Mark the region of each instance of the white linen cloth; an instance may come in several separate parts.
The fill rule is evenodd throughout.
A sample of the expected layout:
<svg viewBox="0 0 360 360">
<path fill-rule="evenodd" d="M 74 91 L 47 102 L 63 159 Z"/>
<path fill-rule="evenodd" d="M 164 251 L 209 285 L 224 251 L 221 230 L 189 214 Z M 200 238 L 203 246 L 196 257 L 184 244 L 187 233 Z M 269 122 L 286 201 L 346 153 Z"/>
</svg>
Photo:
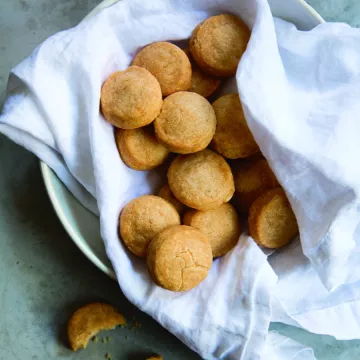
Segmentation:
<svg viewBox="0 0 360 360">
<path fill-rule="evenodd" d="M 272 298 L 272 313 L 271 320 L 275 322 L 280 322 L 303 328 L 311 332 L 321 334 L 333 336 L 340 340 L 360 339 L 360 282 L 344 285 L 329 293 L 320 280 L 308 259 L 304 256 L 299 242 L 295 241 L 289 247 L 274 254 L 270 258 L 270 264 L 279 277 L 275 292 Z"/>
<path fill-rule="evenodd" d="M 360 171 L 356 164 L 356 148 L 360 127 L 357 117 L 359 110 L 360 32 L 344 25 L 324 24 L 310 32 L 299 32 L 292 25 L 280 20 L 273 20 L 267 0 L 203 0 L 191 1 L 169 0 L 123 0 L 74 28 L 54 35 L 38 47 L 33 54 L 14 69 L 9 79 L 8 94 L 0 121 L 0 131 L 35 154 L 49 165 L 82 203 L 100 216 L 102 236 L 124 294 L 137 306 L 148 313 L 206 359 L 261 359 L 265 344 L 274 359 L 281 357 L 280 350 L 286 348 L 283 341 L 266 341 L 271 313 L 271 295 L 275 294 L 284 319 L 304 327 L 316 323 L 315 317 L 308 317 L 307 323 L 295 316 L 317 307 L 316 286 L 295 311 L 291 307 L 297 282 L 302 279 L 305 288 L 310 280 L 323 285 L 321 300 L 332 295 L 327 292 L 345 284 L 353 290 L 360 277 L 358 215 Z M 264 254 L 246 234 L 242 235 L 236 248 L 226 256 L 215 261 L 208 278 L 198 287 L 184 294 L 172 293 L 155 286 L 149 278 L 144 261 L 128 254 L 118 238 L 117 226 L 120 210 L 130 199 L 154 190 L 164 178 L 157 172 L 136 172 L 126 167 L 119 158 L 113 136 L 113 129 L 99 113 L 99 98 L 101 85 L 112 72 L 126 68 L 137 51 L 146 44 L 162 40 L 179 41 L 189 38 L 196 25 L 208 16 L 229 11 L 243 18 L 252 30 L 251 40 L 236 73 L 236 83 L 249 125 L 264 154 L 287 192 L 299 222 L 303 252 L 308 258 L 311 271 L 296 271 L 296 262 L 287 261 L 288 266 L 271 268 Z M 323 303 L 324 309 L 340 305 L 347 309 L 346 297 L 339 287 L 336 299 Z M 293 270 L 292 291 L 286 294 L 286 278 Z M 280 252 L 285 262 L 293 256 L 290 247 Z M 332 322 L 325 318 L 329 325 L 327 332 L 342 332 L 341 328 L 331 328 Z M 313 359 L 312 353 L 301 351 L 303 358 Z M 295 345 L 291 357 L 301 356 Z M 352 301 L 358 298 L 355 289 Z M 324 331 L 320 328 L 312 327 L 318 332 Z M 276 287 L 277 274 L 280 280 Z"/>
</svg>

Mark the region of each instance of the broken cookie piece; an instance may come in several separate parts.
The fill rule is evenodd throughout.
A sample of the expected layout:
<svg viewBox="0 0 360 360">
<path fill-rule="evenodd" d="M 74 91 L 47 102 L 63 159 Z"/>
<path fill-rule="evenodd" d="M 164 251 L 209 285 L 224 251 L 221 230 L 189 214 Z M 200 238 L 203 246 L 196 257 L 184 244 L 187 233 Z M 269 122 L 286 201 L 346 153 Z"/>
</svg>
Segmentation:
<svg viewBox="0 0 360 360">
<path fill-rule="evenodd" d="M 117 326 L 126 324 L 126 319 L 120 314 L 116 308 L 111 305 L 104 303 L 91 303 L 80 308 L 72 315 L 67 324 L 67 331 L 70 348 L 75 351 L 81 348 L 85 348 L 91 338 L 95 336 L 99 332 L 105 330 L 111 330 Z"/>
</svg>

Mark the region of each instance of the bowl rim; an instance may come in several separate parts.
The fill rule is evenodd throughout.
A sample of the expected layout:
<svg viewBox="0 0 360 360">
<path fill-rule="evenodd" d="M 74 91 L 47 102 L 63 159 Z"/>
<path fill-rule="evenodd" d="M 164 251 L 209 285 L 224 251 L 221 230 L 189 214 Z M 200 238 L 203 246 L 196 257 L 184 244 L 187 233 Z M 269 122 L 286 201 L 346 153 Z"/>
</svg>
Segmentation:
<svg viewBox="0 0 360 360">
<path fill-rule="evenodd" d="M 71 239 L 85 256 L 99 269 L 111 278 L 116 280 L 116 275 L 113 269 L 106 264 L 92 251 L 90 247 L 86 245 L 86 241 L 81 235 L 77 232 L 69 221 L 67 216 L 64 211 L 64 210 L 59 201 L 57 193 L 53 185 L 51 178 L 54 176 L 53 171 L 47 164 L 40 160 L 40 168 L 41 172 L 44 182 L 46 190 L 56 214 L 58 217 L 62 225 L 68 234 Z"/>
<path fill-rule="evenodd" d="M 60 203 L 55 189 L 52 182 L 51 178 L 54 172 L 47 164 L 40 160 L 40 168 L 46 190 L 56 214 L 58 217 L 62 225 L 71 239 L 86 257 L 98 268 L 104 273 L 114 280 L 116 280 L 116 275 L 113 269 L 106 264 L 92 251 L 90 247 L 85 245 L 84 242 L 86 243 L 74 228 L 69 221 Z M 103 9 L 104 9 L 122 0 L 104 0 L 87 14 L 83 20 L 87 19 L 93 16 Z M 325 21 L 316 10 L 309 5 L 305 0 L 294 0 L 298 3 L 305 8 L 305 9 L 312 17 L 316 19 L 319 24 L 324 23 Z"/>
<path fill-rule="evenodd" d="M 306 11 L 320 23 L 324 23 L 326 22 L 318 12 L 310 5 L 305 1 L 307 0 L 295 0 L 298 4 L 305 8 Z M 102 2 L 98 4 L 95 8 L 88 13 L 83 20 L 87 19 L 93 16 L 103 9 L 104 9 L 122 0 L 103 0 Z"/>
<path fill-rule="evenodd" d="M 294 0 L 297 2 L 306 9 L 308 13 L 312 16 L 320 23 L 324 23 L 326 22 L 320 14 L 310 5 L 304 0 Z"/>
</svg>

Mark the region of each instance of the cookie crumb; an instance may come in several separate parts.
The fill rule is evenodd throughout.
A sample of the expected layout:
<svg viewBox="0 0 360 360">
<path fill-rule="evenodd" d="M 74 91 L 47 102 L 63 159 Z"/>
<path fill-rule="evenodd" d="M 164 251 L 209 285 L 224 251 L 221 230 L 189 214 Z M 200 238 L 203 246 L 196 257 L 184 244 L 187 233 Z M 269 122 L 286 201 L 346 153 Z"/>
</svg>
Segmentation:
<svg viewBox="0 0 360 360">
<path fill-rule="evenodd" d="M 142 326 L 141 323 L 140 323 L 137 321 L 135 321 L 131 329 L 132 330 L 135 328 L 141 327 Z"/>
<path fill-rule="evenodd" d="M 93 342 L 96 343 L 98 342 L 98 337 L 96 336 L 95 335 L 92 339 Z"/>
<path fill-rule="evenodd" d="M 106 353 L 105 356 L 106 359 L 111 360 L 111 357 L 109 353 Z"/>
</svg>

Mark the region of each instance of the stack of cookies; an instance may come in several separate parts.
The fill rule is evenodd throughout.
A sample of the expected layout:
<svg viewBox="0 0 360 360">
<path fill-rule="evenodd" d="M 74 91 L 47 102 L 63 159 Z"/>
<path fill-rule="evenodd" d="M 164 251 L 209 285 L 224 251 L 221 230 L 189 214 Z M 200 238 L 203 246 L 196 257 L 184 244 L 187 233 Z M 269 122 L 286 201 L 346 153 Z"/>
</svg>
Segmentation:
<svg viewBox="0 0 360 360">
<path fill-rule="evenodd" d="M 115 139 L 121 158 L 130 168 L 141 171 L 154 169 L 167 161 L 171 153 L 177 154 L 170 164 L 167 175 L 167 181 L 157 195 L 145 195 L 135 199 L 125 206 L 120 216 L 120 235 L 127 248 L 135 255 L 147 258 L 149 272 L 156 284 L 166 289 L 174 291 L 185 291 L 194 287 L 206 278 L 214 257 L 225 255 L 237 244 L 241 231 L 239 213 L 248 213 L 250 234 L 259 245 L 271 248 L 283 246 L 295 236 L 298 230 L 296 220 L 287 199 L 249 130 L 238 94 L 231 94 L 220 97 L 211 104 L 207 99 L 214 94 L 224 78 L 235 75 L 238 64 L 250 38 L 250 31 L 242 21 L 233 15 L 225 14 L 208 18 L 196 27 L 189 42 L 189 49 L 183 50 L 170 42 L 157 42 L 144 47 L 136 56 L 128 70 L 113 73 L 104 83 L 101 93 L 101 110 L 106 120 L 115 126 Z"/>
</svg>

